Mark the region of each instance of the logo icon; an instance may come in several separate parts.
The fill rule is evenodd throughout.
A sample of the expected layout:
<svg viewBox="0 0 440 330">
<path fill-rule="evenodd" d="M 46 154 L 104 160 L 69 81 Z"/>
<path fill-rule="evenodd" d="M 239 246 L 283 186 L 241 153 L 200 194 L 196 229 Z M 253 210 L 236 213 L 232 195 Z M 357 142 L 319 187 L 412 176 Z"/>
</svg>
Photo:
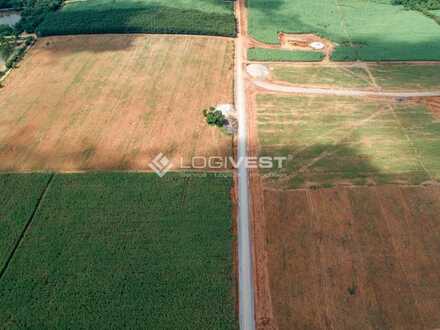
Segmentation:
<svg viewBox="0 0 440 330">
<path fill-rule="evenodd" d="M 161 178 L 166 175 L 169 170 L 171 169 L 172 165 L 171 161 L 165 156 L 161 153 L 160 153 L 149 163 L 149 167 Z"/>
</svg>

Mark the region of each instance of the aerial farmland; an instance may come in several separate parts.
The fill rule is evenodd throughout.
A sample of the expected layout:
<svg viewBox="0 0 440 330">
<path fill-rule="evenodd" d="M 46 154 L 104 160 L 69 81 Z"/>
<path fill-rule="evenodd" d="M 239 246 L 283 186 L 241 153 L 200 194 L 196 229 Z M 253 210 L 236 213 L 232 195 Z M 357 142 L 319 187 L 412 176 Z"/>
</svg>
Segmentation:
<svg viewBox="0 0 440 330">
<path fill-rule="evenodd" d="M 232 4 L 184 1 L 167 6 L 152 1 L 109 3 L 71 1 L 62 4 L 50 3 L 44 21 L 31 14 L 38 9 L 29 5 L 16 29 L 24 29 L 34 38 L 27 52 L 8 61 L 0 92 L 0 152 L 1 156 L 0 193 L 0 289 L 1 293 L 0 322 L 3 328 L 143 328 L 236 329 L 237 321 L 236 305 L 234 197 L 232 171 L 226 170 L 210 173 L 209 169 L 192 174 L 179 170 L 195 156 L 217 155 L 226 158 L 233 155 L 233 136 L 206 124 L 202 110 L 220 104 L 233 104 L 233 86 L 235 18 Z M 161 178 L 149 166 L 158 154 L 164 156 L 159 160 L 172 172 Z"/>
<path fill-rule="evenodd" d="M 343 329 L 440 329 L 440 80 L 440 0 L 280 0 L 274 1 L 252 0 L 139 0 L 0 0 L 0 329 L 94 328 L 99 329 L 238 329 L 242 330 Z M 279 165 L 261 166 L 261 160 L 282 160 Z"/>
</svg>

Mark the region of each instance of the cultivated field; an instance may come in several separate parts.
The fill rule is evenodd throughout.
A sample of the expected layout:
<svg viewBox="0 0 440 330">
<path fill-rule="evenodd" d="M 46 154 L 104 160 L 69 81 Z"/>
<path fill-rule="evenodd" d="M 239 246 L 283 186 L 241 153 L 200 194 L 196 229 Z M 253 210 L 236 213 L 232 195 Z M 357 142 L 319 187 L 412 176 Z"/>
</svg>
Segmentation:
<svg viewBox="0 0 440 330">
<path fill-rule="evenodd" d="M 434 329 L 440 327 L 440 279 L 437 275 L 440 269 L 440 260 L 437 256 L 440 234 L 440 155 L 440 124 L 422 100 L 399 101 L 391 99 L 318 96 L 291 96 L 271 94 L 257 94 L 255 112 L 257 144 L 259 155 L 288 156 L 287 168 L 272 171 L 262 170 L 253 179 L 251 186 L 254 204 L 254 235 L 257 285 L 257 322 L 285 329 Z M 322 72 L 316 67 L 316 75 L 331 84 L 343 82 L 347 87 L 354 86 L 363 87 L 361 82 L 369 78 L 364 71 L 326 69 Z"/>
<path fill-rule="evenodd" d="M 318 62 L 323 60 L 324 54 L 320 52 L 304 51 L 296 51 L 280 49 L 249 48 L 248 53 L 248 61 L 267 61 L 304 62 Z"/>
<path fill-rule="evenodd" d="M 186 177 L 176 174 L 169 174 L 161 179 L 154 174 L 73 174 L 57 175 L 52 179 L 27 231 L 4 274 L 0 278 L 0 323 L 3 328 L 92 328 L 119 329 L 124 328 L 175 329 L 184 327 L 190 329 L 236 329 L 232 264 L 232 231 L 230 194 L 232 179 L 210 175 L 203 177 Z M 22 223 L 28 220 L 47 184 L 47 177 L 32 175 L 17 176 L 0 176 L 0 191 L 2 212 L 8 212 L 0 220 L 2 227 L 6 227 L 11 235 L 4 235 L 2 229 L 0 238 L 1 256 L 4 260 L 4 250 L 10 254 L 11 243 L 23 229 Z M 10 202 L 4 201 L 6 195 Z"/>
<path fill-rule="evenodd" d="M 236 27 L 233 9 L 233 3 L 215 0 L 143 0 L 139 1 L 131 0 L 99 0 L 79 1 L 73 0 L 67 2 L 62 9 L 49 15 L 37 31 L 41 36 L 54 35 L 88 34 L 101 33 L 166 33 L 208 35 L 235 36 L 236 32 Z"/>
<path fill-rule="evenodd" d="M 285 191 L 266 191 L 264 195 L 266 216 L 266 236 L 268 256 L 268 264 L 273 311 L 279 329 L 437 329 L 440 325 L 440 259 L 438 253 L 440 246 L 440 187 L 413 187 L 383 186 L 371 187 Z"/>
<path fill-rule="evenodd" d="M 337 184 L 404 183 L 413 184 L 440 180 L 440 123 L 424 105 L 415 101 L 397 102 L 388 99 L 365 99 L 341 97 L 280 96 L 268 95 L 257 95 L 257 128 L 261 155 L 287 156 L 289 160 L 286 168 L 270 170 L 264 173 L 275 185 L 290 188 L 317 186 L 330 186 Z"/>
<path fill-rule="evenodd" d="M 382 89 L 388 91 L 392 90 L 429 91 L 436 91 L 440 90 L 440 65 L 430 64 L 366 64 L 344 65 L 309 65 L 299 64 L 295 65 L 291 64 L 271 64 L 272 79 L 287 82 L 293 84 L 303 86 L 318 86 L 344 88 L 357 88 Z"/>
<path fill-rule="evenodd" d="M 35 174 L 29 175 L 15 174 L 0 175 L 0 187 L 2 193 L 0 195 L 0 225 L 1 229 L 0 234 L 0 271 L 2 270 L 10 255 L 21 233 L 26 225 L 28 220 L 34 211 L 39 199 L 48 183 L 49 175 L 45 174 Z"/>
<path fill-rule="evenodd" d="M 278 32 L 295 33 L 314 33 L 329 39 L 337 46 L 332 58 L 339 61 L 354 60 L 359 59 L 368 61 L 389 60 L 440 60 L 440 25 L 433 20 L 416 11 L 406 10 L 401 6 L 392 6 L 391 1 L 355 0 L 321 1 L 317 0 L 281 0 L 277 1 L 257 0 L 248 0 L 249 16 L 249 31 L 251 35 L 260 41 L 268 43 L 278 43 Z"/>
<path fill-rule="evenodd" d="M 201 112 L 203 108 L 221 103 L 233 103 L 233 44 L 231 40 L 220 38 L 177 36 L 111 36 L 52 37 L 39 39 L 36 45 L 7 80 L 0 92 L 0 169 L 24 171 L 33 170 L 52 170 L 63 171 L 120 169 L 135 170 L 147 170 L 149 161 L 159 153 L 163 153 L 179 167 L 181 156 L 187 162 L 192 155 L 231 155 L 231 139 L 217 129 L 207 126 Z"/>
</svg>

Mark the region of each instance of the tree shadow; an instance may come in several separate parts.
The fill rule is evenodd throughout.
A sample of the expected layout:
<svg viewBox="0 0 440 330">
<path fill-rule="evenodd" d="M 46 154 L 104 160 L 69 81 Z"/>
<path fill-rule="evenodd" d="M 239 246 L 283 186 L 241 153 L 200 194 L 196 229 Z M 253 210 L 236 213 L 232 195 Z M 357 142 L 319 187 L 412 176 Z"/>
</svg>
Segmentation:
<svg viewBox="0 0 440 330">
<path fill-rule="evenodd" d="M 290 145 L 282 147 L 266 147 L 262 149 L 261 156 L 284 157 L 288 160 L 282 168 L 268 169 L 261 170 L 261 174 L 270 186 L 289 189 L 306 188 L 332 187 L 338 185 L 373 185 L 398 183 L 399 184 L 419 184 L 432 180 L 423 168 L 412 168 L 411 164 L 400 164 L 399 170 L 391 158 L 388 165 L 379 167 L 376 160 L 373 156 L 364 153 L 347 143 L 327 144 L 317 143 L 306 147 L 294 145 Z"/>
</svg>

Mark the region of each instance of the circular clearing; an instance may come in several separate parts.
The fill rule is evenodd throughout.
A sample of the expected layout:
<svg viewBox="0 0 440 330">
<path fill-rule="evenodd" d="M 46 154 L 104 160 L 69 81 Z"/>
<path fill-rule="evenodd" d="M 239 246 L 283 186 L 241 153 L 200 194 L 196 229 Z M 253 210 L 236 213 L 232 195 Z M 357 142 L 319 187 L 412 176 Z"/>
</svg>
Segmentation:
<svg viewBox="0 0 440 330">
<path fill-rule="evenodd" d="M 321 42 L 313 42 L 309 44 L 309 47 L 316 50 L 321 50 L 325 48 L 325 45 Z"/>
<path fill-rule="evenodd" d="M 247 73 L 254 78 L 259 79 L 267 79 L 270 73 L 269 69 L 264 65 L 260 64 L 251 64 L 247 66 Z"/>
</svg>

